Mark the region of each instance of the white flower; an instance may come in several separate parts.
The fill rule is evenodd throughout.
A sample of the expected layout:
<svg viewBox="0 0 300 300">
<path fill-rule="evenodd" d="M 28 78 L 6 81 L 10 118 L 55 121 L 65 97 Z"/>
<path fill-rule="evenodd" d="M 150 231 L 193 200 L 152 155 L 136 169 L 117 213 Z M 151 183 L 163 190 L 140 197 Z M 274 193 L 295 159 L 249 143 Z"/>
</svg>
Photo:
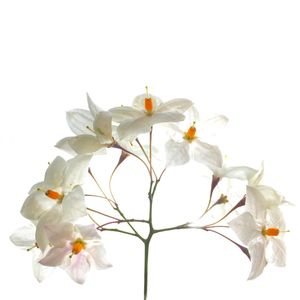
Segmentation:
<svg viewBox="0 0 300 300">
<path fill-rule="evenodd" d="M 218 147 L 207 143 L 202 140 L 202 135 L 203 137 L 208 126 L 217 124 L 226 124 L 228 120 L 225 116 L 217 116 L 205 122 L 199 121 L 198 112 L 195 107 L 192 107 L 188 112 L 190 115 L 188 127 L 183 129 L 179 128 L 178 126 L 173 124 L 169 125 L 177 134 L 178 138 L 175 137 L 170 139 L 166 144 L 165 148 L 166 152 L 166 167 L 173 166 L 182 165 L 186 163 L 191 159 L 203 164 L 212 169 L 221 169 L 223 165 L 223 160 L 222 155 Z M 198 130 L 200 135 L 197 135 Z"/>
<path fill-rule="evenodd" d="M 35 226 L 31 223 L 30 223 L 26 226 L 24 226 L 18 229 L 10 236 L 10 240 L 17 246 L 23 249 L 23 250 L 30 251 L 32 254 L 32 264 L 33 272 L 35 277 L 39 282 L 43 281 L 49 272 L 49 268 L 42 265 L 38 262 L 43 258 L 43 255 L 41 251 L 37 246 L 35 238 Z"/>
<path fill-rule="evenodd" d="M 277 266 L 285 266 L 285 261 L 286 253 L 285 246 L 281 238 L 285 230 L 285 223 L 281 211 L 276 207 L 275 202 L 278 200 L 262 197 L 258 194 L 254 194 L 252 186 L 247 188 L 246 207 L 247 211 L 231 221 L 229 224 L 230 228 L 236 233 L 238 237 L 248 249 L 250 254 L 252 265 L 251 271 L 248 279 L 253 279 L 260 275 L 268 262 L 272 262 Z M 269 244 L 271 244 L 271 256 L 268 257 L 266 249 Z M 274 201 L 272 205 L 267 209 L 268 203 Z"/>
<path fill-rule="evenodd" d="M 80 185 L 83 184 L 83 179 L 86 173 L 91 156 L 84 155 L 80 155 L 66 162 L 62 157 L 57 157 L 49 166 L 45 174 L 44 181 L 36 184 L 32 187 L 21 209 L 21 214 L 26 218 L 37 223 L 36 239 L 40 249 L 44 250 L 48 244 L 47 238 L 44 233 L 44 225 L 48 223 L 53 223 L 61 221 L 70 221 L 86 215 L 86 209 L 84 201 L 84 194 Z"/>
<path fill-rule="evenodd" d="M 55 146 L 64 150 L 73 155 L 80 154 L 98 154 L 105 153 L 105 148 L 111 145 L 114 141 L 113 136 L 112 117 L 110 113 L 99 108 L 91 99 L 88 94 L 87 97 L 89 110 L 79 109 L 75 109 L 67 112 L 67 121 L 70 128 L 77 136 L 67 137 L 59 141 Z"/>
<path fill-rule="evenodd" d="M 39 261 L 43 265 L 52 267 L 61 266 L 67 272 L 74 281 L 81 284 L 85 282 L 86 274 L 93 263 L 98 269 L 104 269 L 109 267 L 112 265 L 107 261 L 105 251 L 100 238 L 94 225 L 74 225 L 70 223 L 62 223 L 56 225 L 46 226 L 46 232 L 50 242 L 53 246 L 48 252 L 44 258 Z"/>
<path fill-rule="evenodd" d="M 177 122 L 181 121 L 185 118 L 183 114 L 193 103 L 187 99 L 174 99 L 164 103 L 157 97 L 148 93 L 137 96 L 134 100 L 132 107 L 126 106 L 117 107 L 109 110 L 111 113 L 114 121 L 120 124 L 117 129 L 118 136 L 121 140 L 126 139 L 132 141 L 140 134 L 149 132 L 154 124 L 169 122 Z"/>
</svg>

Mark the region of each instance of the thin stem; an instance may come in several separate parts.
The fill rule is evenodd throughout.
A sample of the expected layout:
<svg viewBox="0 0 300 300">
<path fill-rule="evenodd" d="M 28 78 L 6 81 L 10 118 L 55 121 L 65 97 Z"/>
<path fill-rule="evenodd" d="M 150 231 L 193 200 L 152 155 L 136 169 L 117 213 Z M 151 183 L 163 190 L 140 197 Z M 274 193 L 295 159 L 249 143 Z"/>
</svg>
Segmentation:
<svg viewBox="0 0 300 300">
<path fill-rule="evenodd" d="M 106 226 L 113 224 L 127 223 L 130 222 L 148 223 L 148 221 L 146 220 L 130 219 L 126 220 L 117 220 L 108 222 L 98 226 L 100 229 Z"/>
<path fill-rule="evenodd" d="M 121 220 L 117 218 L 101 212 L 90 208 L 88 208 L 86 209 L 90 211 L 104 216 L 115 220 L 119 221 Z"/>
<path fill-rule="evenodd" d="M 135 233 L 133 233 L 122 230 L 114 228 L 96 228 L 102 232 L 103 231 L 109 231 L 116 232 L 129 235 L 133 236 L 138 237 Z"/>
<path fill-rule="evenodd" d="M 144 300 L 148 299 L 147 298 L 148 290 L 148 278 L 149 268 L 148 264 L 149 260 L 149 253 L 150 239 L 149 242 L 145 242 L 144 245 Z"/>
<path fill-rule="evenodd" d="M 100 198 L 113 202 L 113 200 L 104 196 L 92 194 L 85 194 L 86 197 L 93 197 Z"/>
</svg>

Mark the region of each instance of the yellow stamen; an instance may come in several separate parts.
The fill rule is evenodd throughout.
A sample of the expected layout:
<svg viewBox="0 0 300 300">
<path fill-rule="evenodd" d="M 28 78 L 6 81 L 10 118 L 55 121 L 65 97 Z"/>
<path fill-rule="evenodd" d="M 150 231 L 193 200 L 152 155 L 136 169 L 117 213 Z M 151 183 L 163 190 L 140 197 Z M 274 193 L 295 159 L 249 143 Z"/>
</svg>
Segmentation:
<svg viewBox="0 0 300 300">
<path fill-rule="evenodd" d="M 83 240 L 79 239 L 75 240 L 72 244 L 72 252 L 73 254 L 77 254 L 81 252 L 81 251 L 85 249 L 86 244 Z"/>
<path fill-rule="evenodd" d="M 196 127 L 194 126 L 195 124 L 195 122 L 193 122 L 193 125 L 189 128 L 187 132 L 185 132 L 184 137 L 186 140 L 190 141 L 190 142 L 196 138 Z"/>
<path fill-rule="evenodd" d="M 278 236 L 280 232 L 281 231 L 277 228 L 269 227 L 271 228 L 263 228 L 262 230 L 262 234 L 265 236 Z"/>
<path fill-rule="evenodd" d="M 64 196 L 64 195 L 61 194 L 55 191 L 51 190 L 47 190 L 45 194 L 45 195 L 54 200 L 62 200 Z"/>
</svg>

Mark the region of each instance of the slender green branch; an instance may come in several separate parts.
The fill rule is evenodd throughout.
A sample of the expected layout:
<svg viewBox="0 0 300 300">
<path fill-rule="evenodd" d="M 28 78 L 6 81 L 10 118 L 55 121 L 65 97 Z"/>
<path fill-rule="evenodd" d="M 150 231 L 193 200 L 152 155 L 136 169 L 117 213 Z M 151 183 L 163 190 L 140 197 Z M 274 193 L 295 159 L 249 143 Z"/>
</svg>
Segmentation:
<svg viewBox="0 0 300 300">
<path fill-rule="evenodd" d="M 133 233 L 122 230 L 114 228 L 96 228 L 102 232 L 105 231 L 109 231 L 116 232 L 124 234 L 133 236 L 138 237 L 135 233 Z"/>
<path fill-rule="evenodd" d="M 87 210 L 93 212 L 104 216 L 115 220 L 119 221 L 121 220 L 117 218 L 101 212 L 90 208 L 87 208 Z"/>
<path fill-rule="evenodd" d="M 117 220 L 108 222 L 98 226 L 100 229 L 106 226 L 113 224 L 118 224 L 131 222 L 142 223 L 150 223 L 146 220 L 132 219 L 128 219 L 126 220 Z"/>
</svg>

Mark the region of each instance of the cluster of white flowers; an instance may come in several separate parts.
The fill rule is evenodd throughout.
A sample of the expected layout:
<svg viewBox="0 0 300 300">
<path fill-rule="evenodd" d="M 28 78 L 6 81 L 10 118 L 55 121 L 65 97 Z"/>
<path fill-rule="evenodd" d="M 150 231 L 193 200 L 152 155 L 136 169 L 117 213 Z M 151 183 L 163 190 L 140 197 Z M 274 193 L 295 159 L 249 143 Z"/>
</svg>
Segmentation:
<svg viewBox="0 0 300 300">
<path fill-rule="evenodd" d="M 43 280 L 47 271 L 51 268 L 61 266 L 77 283 L 84 283 L 87 272 L 92 265 L 102 270 L 111 266 L 106 257 L 105 251 L 98 231 L 105 231 L 107 225 L 124 223 L 128 225 L 131 231 L 112 229 L 111 230 L 136 236 L 148 247 L 152 236 L 157 233 L 169 230 L 195 228 L 212 231 L 235 210 L 240 214 L 221 227 L 230 227 L 242 242 L 243 246 L 235 242 L 251 259 L 252 266 L 249 279 L 259 276 L 268 262 L 272 262 L 278 266 L 285 266 L 285 248 L 281 238 L 286 230 L 280 206 L 286 201 L 274 189 L 261 184 L 263 170 L 258 170 L 245 166 L 227 166 L 223 161 L 223 155 L 218 146 L 208 143 L 209 125 L 224 126 L 228 121 L 225 116 L 215 116 L 205 121 L 201 120 L 194 104 L 189 99 L 175 99 L 164 102 L 154 95 L 148 94 L 148 89 L 145 94 L 137 96 L 134 100 L 132 106 L 119 106 L 106 111 L 99 107 L 87 96 L 89 110 L 75 109 L 67 113 L 68 124 L 75 136 L 67 137 L 59 141 L 55 146 L 75 156 L 66 162 L 62 157 L 56 157 L 46 171 L 44 180 L 33 186 L 21 209 L 21 214 L 27 219 L 31 221 L 30 225 L 21 228 L 10 236 L 13 243 L 34 253 L 34 274 L 39 281 Z M 210 199 L 204 212 L 198 220 L 169 228 L 157 229 L 153 228 L 151 206 L 149 220 L 127 219 L 113 196 L 109 199 L 105 194 L 100 197 L 106 198 L 113 209 L 118 212 L 120 218 L 112 217 L 112 221 L 101 225 L 97 223 L 80 226 L 80 220 L 87 218 L 88 212 L 85 203 L 85 194 L 82 187 L 85 178 L 88 173 L 91 158 L 97 154 L 105 154 L 110 147 L 121 151 L 120 163 L 130 154 L 142 161 L 147 168 L 150 176 L 150 186 L 149 199 L 151 205 L 156 187 L 164 171 L 168 168 L 185 164 L 193 160 L 203 165 L 212 176 Z M 215 189 L 223 178 L 236 179 L 245 182 L 245 196 L 219 220 L 208 225 L 199 225 L 199 221 L 214 207 L 228 202 L 228 196 L 221 194 L 214 203 L 213 196 Z M 151 141 L 153 125 L 164 123 L 161 127 L 169 130 L 169 138 L 165 143 L 165 168 L 160 177 L 156 175 L 152 162 L 152 153 L 154 149 Z M 145 237 L 138 233 L 134 226 L 134 222 L 143 222 L 149 225 L 149 235 Z M 150 134 L 150 145 L 142 145 L 137 137 L 144 134 Z M 268 257 L 266 250 L 268 244 L 272 244 L 272 256 Z M 145 298 L 147 293 L 147 288 L 145 288 Z M 107 217 L 111 216 L 98 212 Z"/>
</svg>

